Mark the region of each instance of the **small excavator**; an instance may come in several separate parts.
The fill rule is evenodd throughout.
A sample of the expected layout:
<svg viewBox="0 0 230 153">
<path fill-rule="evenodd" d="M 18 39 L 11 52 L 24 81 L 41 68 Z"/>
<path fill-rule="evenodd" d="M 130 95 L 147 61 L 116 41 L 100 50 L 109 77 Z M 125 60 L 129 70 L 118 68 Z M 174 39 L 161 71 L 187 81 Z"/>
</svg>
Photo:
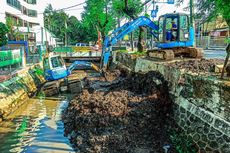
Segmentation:
<svg viewBox="0 0 230 153">
<path fill-rule="evenodd" d="M 44 57 L 43 62 L 44 76 L 47 81 L 53 81 L 67 78 L 75 68 L 86 69 L 93 69 L 97 71 L 100 71 L 98 67 L 94 64 L 90 62 L 84 61 L 76 61 L 74 62 L 67 68 L 63 59 L 60 55 L 52 55 L 50 52 L 48 55 Z"/>
<path fill-rule="evenodd" d="M 45 77 L 47 81 L 59 80 L 60 79 L 65 78 L 71 74 L 71 71 L 77 67 L 86 67 L 93 68 L 105 74 L 112 51 L 111 47 L 119 41 L 126 35 L 130 33 L 135 30 L 141 26 L 145 26 L 151 28 L 151 33 L 154 37 L 157 43 L 156 48 L 148 51 L 148 56 L 154 58 L 165 60 L 172 60 L 176 57 L 180 56 L 178 57 L 201 58 L 202 56 L 202 50 L 194 47 L 195 36 L 194 35 L 194 29 L 189 22 L 189 16 L 185 14 L 181 13 L 170 13 L 172 14 L 167 14 L 160 16 L 157 24 L 150 20 L 148 17 L 142 16 L 131 22 L 126 23 L 121 27 L 113 31 L 111 35 L 105 37 L 105 39 L 103 43 L 102 52 L 101 58 L 100 69 L 96 66 L 90 62 L 84 61 L 76 61 L 67 68 L 63 60 L 60 56 L 54 55 L 48 56 L 44 58 L 43 64 L 45 73 Z"/>
</svg>

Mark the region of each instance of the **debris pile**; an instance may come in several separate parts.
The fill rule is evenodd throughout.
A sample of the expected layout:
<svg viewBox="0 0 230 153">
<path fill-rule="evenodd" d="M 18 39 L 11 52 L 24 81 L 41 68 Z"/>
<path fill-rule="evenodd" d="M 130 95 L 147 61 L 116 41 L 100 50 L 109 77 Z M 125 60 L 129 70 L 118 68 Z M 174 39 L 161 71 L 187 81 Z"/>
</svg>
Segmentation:
<svg viewBox="0 0 230 153">
<path fill-rule="evenodd" d="M 111 81 L 100 81 L 104 79 L 86 79 L 86 89 L 84 89 L 82 94 L 78 96 L 72 101 L 64 114 L 63 119 L 65 126 L 65 132 L 66 134 L 74 145 L 77 151 L 91 153 L 118 153 L 126 152 L 139 153 L 158 152 L 156 153 L 164 152 L 163 146 L 170 143 L 168 130 L 175 127 L 170 118 L 171 102 L 168 93 L 167 83 L 159 73 L 154 72 L 150 72 L 146 74 L 134 73 L 129 76 L 123 77 L 119 76 Z M 120 73 L 112 74 L 112 78 Z M 172 148 L 168 153 L 175 151 Z"/>
<path fill-rule="evenodd" d="M 171 65 L 173 67 L 179 69 L 185 69 L 186 71 L 190 71 L 196 73 L 209 73 L 214 72 L 216 64 L 217 65 L 223 64 L 223 61 L 222 60 L 212 59 L 202 59 L 200 60 L 189 60 L 181 62 L 180 60 L 180 62 L 176 62 Z"/>
</svg>

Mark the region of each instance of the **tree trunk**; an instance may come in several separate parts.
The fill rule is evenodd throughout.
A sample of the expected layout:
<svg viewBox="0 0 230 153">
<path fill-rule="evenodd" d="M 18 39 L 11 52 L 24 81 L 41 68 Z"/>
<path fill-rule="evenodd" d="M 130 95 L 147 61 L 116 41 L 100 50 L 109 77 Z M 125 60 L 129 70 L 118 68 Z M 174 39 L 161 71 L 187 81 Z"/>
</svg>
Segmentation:
<svg viewBox="0 0 230 153">
<path fill-rule="evenodd" d="M 138 42 L 138 46 L 137 44 L 138 50 L 139 52 L 143 52 L 145 47 L 145 43 L 144 38 L 145 28 L 143 27 L 139 27 L 139 33 Z"/>
<path fill-rule="evenodd" d="M 137 48 L 138 46 L 138 51 L 143 52 L 145 47 L 145 43 L 144 36 L 145 28 L 143 27 L 139 27 L 139 34 Z M 126 14 L 132 19 L 134 20 L 138 17 L 134 14 L 129 13 L 131 12 L 129 9 L 129 5 L 128 0 L 124 0 L 125 8 L 124 10 L 125 14 Z M 149 3 L 151 0 L 146 0 L 142 5 L 142 7 Z"/>
<path fill-rule="evenodd" d="M 105 35 L 106 37 L 105 32 L 104 30 L 101 30 L 101 33 L 102 41 L 106 40 L 105 39 Z"/>
<path fill-rule="evenodd" d="M 226 49 L 227 54 L 225 60 L 221 75 L 222 80 L 223 79 L 225 70 L 226 70 L 227 65 L 229 60 L 230 54 L 230 48 L 229 35 L 229 29 L 228 31 L 228 36 L 227 40 L 228 38 L 227 42 L 228 42 Z M 230 28 L 230 20 L 226 20 L 227 23 L 229 28 Z"/>
<path fill-rule="evenodd" d="M 223 80 L 225 70 L 227 66 L 229 60 L 230 54 L 230 43 L 229 43 L 226 49 L 227 54 L 225 60 L 224 65 L 222 70 L 221 77 Z"/>
<path fill-rule="evenodd" d="M 130 36 L 131 36 L 130 40 L 131 50 L 132 52 L 134 50 L 133 39 L 133 32 L 131 32 Z"/>
</svg>

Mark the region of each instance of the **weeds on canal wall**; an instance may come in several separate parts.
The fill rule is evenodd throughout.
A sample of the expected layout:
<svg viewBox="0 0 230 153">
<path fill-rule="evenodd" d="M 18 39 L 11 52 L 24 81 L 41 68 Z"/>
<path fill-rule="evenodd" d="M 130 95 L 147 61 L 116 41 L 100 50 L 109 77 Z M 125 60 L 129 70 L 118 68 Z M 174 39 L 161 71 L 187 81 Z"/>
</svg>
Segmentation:
<svg viewBox="0 0 230 153">
<path fill-rule="evenodd" d="M 44 73 L 42 69 L 37 67 L 34 68 L 34 73 L 38 75 L 44 75 Z"/>
<path fill-rule="evenodd" d="M 44 91 L 40 91 L 37 95 L 38 98 L 41 99 L 45 99 L 46 96 Z"/>
<path fill-rule="evenodd" d="M 170 134 L 170 138 L 173 145 L 178 153 L 196 153 L 199 151 L 196 148 L 194 143 L 191 137 L 189 136 L 187 136 L 182 132 L 171 131 Z"/>
</svg>

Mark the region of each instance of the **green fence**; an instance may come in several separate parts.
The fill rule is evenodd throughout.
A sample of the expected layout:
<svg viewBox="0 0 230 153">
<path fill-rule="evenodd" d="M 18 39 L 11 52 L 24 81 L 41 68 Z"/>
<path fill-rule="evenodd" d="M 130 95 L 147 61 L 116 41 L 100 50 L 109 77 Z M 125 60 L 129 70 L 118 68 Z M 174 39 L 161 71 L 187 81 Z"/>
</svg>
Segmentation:
<svg viewBox="0 0 230 153">
<path fill-rule="evenodd" d="M 18 49 L 16 50 L 0 51 L 0 67 L 3 67 L 12 65 L 20 63 L 22 63 L 22 57 L 21 50 Z"/>
<path fill-rule="evenodd" d="M 73 52 L 73 47 L 55 47 L 54 50 L 54 52 L 64 53 L 69 52 Z"/>
</svg>

